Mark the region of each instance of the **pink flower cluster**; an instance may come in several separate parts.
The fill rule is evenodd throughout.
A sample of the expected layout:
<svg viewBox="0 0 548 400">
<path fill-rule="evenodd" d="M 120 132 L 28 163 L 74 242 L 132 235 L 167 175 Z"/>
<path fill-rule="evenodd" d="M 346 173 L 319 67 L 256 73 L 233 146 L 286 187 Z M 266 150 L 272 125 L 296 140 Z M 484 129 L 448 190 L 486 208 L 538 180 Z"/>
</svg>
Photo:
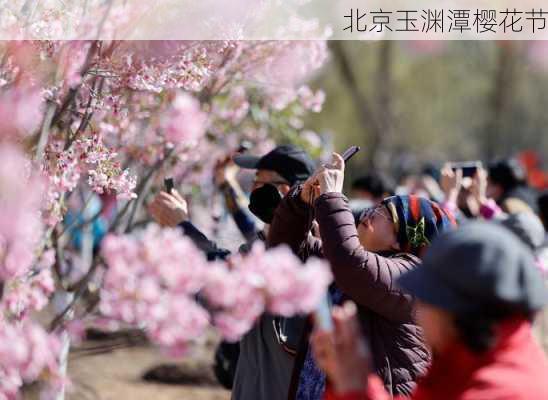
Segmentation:
<svg viewBox="0 0 548 400">
<path fill-rule="evenodd" d="M 51 381 L 54 385 L 59 378 L 57 358 L 60 348 L 60 343 L 54 335 L 49 335 L 38 325 L 28 321 L 16 324 L 10 324 L 4 321 L 0 322 L 0 399 L 13 400 L 18 399 L 18 392 L 23 383 L 35 381 L 46 372 Z"/>
<path fill-rule="evenodd" d="M 247 98 L 247 94 L 245 88 L 242 86 L 236 86 L 231 89 L 226 98 L 221 98 L 221 96 L 216 100 L 213 106 L 213 111 L 217 118 L 235 125 L 237 125 L 245 118 L 248 113 L 250 108 L 250 104 Z"/>
<path fill-rule="evenodd" d="M 325 93 L 321 90 L 314 92 L 307 86 L 305 85 L 299 88 L 297 92 L 298 97 L 304 109 L 317 113 L 321 111 L 325 100 Z"/>
<path fill-rule="evenodd" d="M 200 289 L 206 272 L 205 259 L 202 253 L 176 229 L 162 229 L 155 225 L 150 225 L 147 229 L 134 236 L 108 236 L 103 243 L 102 253 L 108 267 L 101 295 L 100 311 L 106 317 L 136 326 L 141 326 L 145 328 L 150 339 L 173 354 L 180 354 L 192 339 L 200 336 L 209 323 L 208 313 L 192 299 Z"/>
<path fill-rule="evenodd" d="M 53 293 L 55 289 L 55 283 L 51 271 L 54 260 L 54 252 L 50 249 L 44 253 L 40 259 L 36 264 L 36 271 L 31 272 L 26 275 L 9 280 L 4 283 L 3 294 L 0 304 L 0 312 L 5 316 L 11 319 L 20 320 L 28 316 L 30 312 L 42 310 L 48 303 L 50 297 Z"/>
<path fill-rule="evenodd" d="M 207 118 L 205 113 L 201 111 L 200 104 L 193 96 L 183 92 L 176 94 L 171 106 L 163 116 L 162 127 L 166 140 L 173 145 L 183 147 L 187 147 L 197 143 L 205 134 L 207 127 Z"/>
<path fill-rule="evenodd" d="M 246 274 L 242 274 L 237 270 L 229 270 L 223 263 L 211 266 L 205 282 L 203 294 L 213 310 L 213 323 L 226 340 L 236 341 L 250 330 L 256 320 L 264 311 L 266 305 L 263 291 L 264 283 L 263 277 L 254 271 L 250 271 Z"/>
<path fill-rule="evenodd" d="M 58 63 L 60 68 L 62 69 L 64 84 L 69 87 L 73 88 L 82 82 L 81 69 L 83 68 L 87 54 L 91 46 L 91 42 L 83 41 L 68 41 L 61 51 Z"/>
<path fill-rule="evenodd" d="M 7 91 L 0 92 L 0 139 L 5 136 L 15 138 L 27 136 L 34 134 L 39 125 L 42 118 L 43 100 L 41 95 L 39 89 L 26 86 L 18 85 Z"/>
<path fill-rule="evenodd" d="M 128 169 L 122 170 L 121 165 L 117 158 L 118 154 L 103 144 L 101 136 L 97 134 L 91 134 L 91 136 L 76 140 L 72 146 L 65 151 L 62 147 L 62 143 L 52 143 L 47 152 L 45 171 L 50 181 L 50 198 L 54 201 L 58 200 L 63 193 L 72 191 L 79 183 L 82 174 L 87 173 L 89 186 L 97 193 L 113 192 L 117 194 L 119 199 L 132 199 L 137 196 L 133 191 L 136 185 L 136 177 L 130 174 Z"/>
<path fill-rule="evenodd" d="M 55 340 L 29 321 L 33 311 L 43 308 L 55 288 L 51 274 L 52 252 L 43 252 L 51 242 L 51 232 L 64 232 L 63 215 L 72 198 L 91 189 L 98 193 L 116 193 L 119 199 L 135 199 L 136 177 L 130 171 L 146 176 L 151 166 L 167 161 L 161 168 L 179 167 L 178 178 L 202 186 L 215 161 L 245 138 L 263 146 L 273 144 L 268 138 L 271 116 L 281 119 L 321 108 L 322 94 L 298 89 L 303 79 L 322 65 L 325 44 L 302 42 L 207 42 L 175 41 L 153 42 L 92 41 L 0 42 L 0 257 L 0 280 L 4 289 L 0 304 L 0 313 L 5 317 L 0 326 L 0 395 L 11 399 L 23 381 L 33 381 L 44 368 L 54 369 Z M 102 253 L 108 267 L 101 293 L 101 312 L 108 318 L 145 328 L 152 341 L 178 355 L 212 323 L 228 338 L 236 340 L 247 331 L 264 311 L 286 315 L 309 311 L 329 280 L 326 265 L 314 262 L 305 267 L 286 249 L 267 251 L 257 246 L 248 257 L 234 257 L 231 269 L 223 264 L 207 264 L 202 253 L 176 230 L 163 230 L 153 226 L 134 236 L 110 236 L 104 243 Z M 52 34 L 62 29 L 56 13 L 47 13 L 45 21 L 28 26 L 30 32 Z M 291 101 L 278 111 L 273 105 L 270 88 L 282 83 Z M 37 155 L 42 164 L 34 166 L 30 158 L 36 153 L 43 123 L 47 137 L 45 153 Z M 103 28 L 109 31 L 124 14 L 115 4 Z M 174 146 L 177 163 L 165 159 L 169 145 Z M 290 59 L 291 69 L 280 68 Z M 57 243 L 65 247 L 65 237 Z"/>
<path fill-rule="evenodd" d="M 220 309 L 213 312 L 215 325 L 227 340 L 236 341 L 251 328 L 258 317 L 266 311 L 275 315 L 288 316 L 311 313 L 316 306 L 332 280 L 332 276 L 328 264 L 317 259 L 309 260 L 304 266 L 286 245 L 267 251 L 262 244 L 255 244 L 251 252 L 244 256 L 237 256 L 230 260 L 232 267 L 229 271 L 222 264 L 212 267 L 205 283 L 203 294 L 210 304 Z"/>
<path fill-rule="evenodd" d="M 225 43 L 221 42 L 169 41 L 128 41 L 119 46 L 104 66 L 115 73 L 119 78 L 116 83 L 122 87 L 127 87 L 136 91 L 146 91 L 156 93 L 160 93 L 166 90 L 179 89 L 187 91 L 198 92 L 203 88 L 214 73 L 219 62 L 219 56 L 227 47 Z"/>
<path fill-rule="evenodd" d="M 267 252 L 262 245 L 256 245 L 248 256 L 235 256 L 230 262 L 231 268 L 222 263 L 207 264 L 202 254 L 189 240 L 173 229 L 162 229 L 152 224 L 138 236 L 110 236 L 105 240 L 102 252 L 108 267 L 102 292 L 100 310 L 105 317 L 145 328 L 150 339 L 173 354 L 180 354 L 188 343 L 201 335 L 211 321 L 226 339 L 236 341 L 251 328 L 259 316 L 266 311 L 279 315 L 289 316 L 311 312 L 325 292 L 332 278 L 328 265 L 320 260 L 313 260 L 303 266 L 298 258 L 286 247 L 280 247 Z M 204 299 L 208 310 L 196 302 L 196 298 Z"/>
<path fill-rule="evenodd" d="M 43 187 L 41 180 L 30 174 L 31 163 L 17 148 L 7 145 L 0 145 L 0 196 L 0 280 L 4 280 L 22 276 L 28 273 L 35 259 L 36 253 L 43 231 L 39 213 Z"/>
</svg>

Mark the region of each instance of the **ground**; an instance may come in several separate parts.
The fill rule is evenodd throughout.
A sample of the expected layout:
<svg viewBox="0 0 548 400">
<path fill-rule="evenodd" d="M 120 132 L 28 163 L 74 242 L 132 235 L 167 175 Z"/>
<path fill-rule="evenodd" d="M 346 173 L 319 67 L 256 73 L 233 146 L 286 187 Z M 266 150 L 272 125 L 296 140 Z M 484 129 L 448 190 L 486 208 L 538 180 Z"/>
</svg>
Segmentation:
<svg viewBox="0 0 548 400">
<path fill-rule="evenodd" d="M 205 342 L 193 348 L 187 357 L 175 360 L 162 356 L 158 350 L 145 343 L 132 344 L 128 346 L 127 341 L 103 341 L 97 342 L 89 341 L 82 344 L 72 352 L 69 363 L 69 375 L 73 383 L 73 387 L 66 399 L 71 400 L 89 400 L 93 399 L 108 400 L 187 400 L 230 400 L 230 392 L 220 387 L 216 382 L 212 372 L 213 352 L 216 342 L 215 338 L 208 338 Z M 144 373 L 153 367 L 164 363 L 177 364 L 183 372 L 184 383 L 179 385 L 157 384 L 146 382 L 141 379 Z M 99 348 L 107 347 L 106 351 Z"/>
</svg>

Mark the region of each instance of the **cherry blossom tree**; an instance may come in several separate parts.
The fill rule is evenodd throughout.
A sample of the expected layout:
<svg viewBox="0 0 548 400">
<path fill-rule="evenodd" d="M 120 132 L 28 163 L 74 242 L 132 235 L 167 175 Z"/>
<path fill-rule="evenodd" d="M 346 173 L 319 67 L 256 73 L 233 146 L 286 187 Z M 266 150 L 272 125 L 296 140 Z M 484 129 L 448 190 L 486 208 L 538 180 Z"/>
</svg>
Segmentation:
<svg viewBox="0 0 548 400">
<path fill-rule="evenodd" d="M 315 260 L 303 268 L 287 248 L 267 251 L 257 246 L 248 258 L 236 258 L 227 264 L 206 265 L 206 260 L 180 232 L 152 225 L 142 229 L 147 220 L 142 206 L 166 174 L 199 190 L 210 185 L 213 161 L 244 139 L 261 145 L 275 137 L 313 143 L 301 120 L 309 112 L 320 112 L 325 95 L 305 85 L 305 81 L 324 64 L 327 56 L 326 42 L 242 42 L 220 41 L 130 42 L 89 40 L 85 41 L 11 41 L 0 44 L 0 246 L 0 279 L 2 283 L 0 341 L 8 343 L 17 337 L 16 345 L 3 347 L 0 362 L 0 398 L 15 398 L 22 383 L 46 377 L 55 385 L 65 384 L 59 367 L 60 335 L 86 316 L 113 326 L 121 323 L 143 328 L 152 342 L 173 354 L 182 354 L 189 342 L 212 324 L 228 339 L 237 340 L 265 310 L 285 315 L 310 312 L 329 283 L 331 277 L 325 264 Z M 48 326 L 41 326 L 31 316 L 45 307 L 53 294 L 69 295 Z M 91 229 L 101 229 L 101 237 L 107 235 L 100 248 L 89 233 Z"/>
</svg>

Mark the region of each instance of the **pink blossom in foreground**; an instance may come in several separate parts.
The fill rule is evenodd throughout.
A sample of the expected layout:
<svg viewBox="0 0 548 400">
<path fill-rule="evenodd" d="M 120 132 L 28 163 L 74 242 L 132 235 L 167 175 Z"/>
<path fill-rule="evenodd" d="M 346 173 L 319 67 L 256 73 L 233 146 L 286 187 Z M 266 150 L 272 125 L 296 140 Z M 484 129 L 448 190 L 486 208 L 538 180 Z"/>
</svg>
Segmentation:
<svg viewBox="0 0 548 400">
<path fill-rule="evenodd" d="M 176 95 L 169 110 L 164 114 L 163 118 L 162 127 L 167 141 L 175 145 L 191 145 L 197 142 L 205 133 L 207 126 L 207 118 L 200 108 L 200 103 L 190 95 L 182 92 Z"/>
<path fill-rule="evenodd" d="M 0 279 L 3 280 L 21 276 L 28 272 L 35 258 L 35 253 L 39 244 L 43 230 L 39 214 L 42 191 L 41 181 L 34 177 L 30 176 L 30 162 L 18 149 L 4 144 L 0 149 L 0 205 Z"/>
<path fill-rule="evenodd" d="M 262 245 L 256 244 L 250 254 L 242 260 L 242 264 L 238 268 L 242 274 L 254 273 L 261 276 L 265 294 L 265 301 L 267 310 L 276 315 L 291 316 L 297 314 L 304 314 L 312 312 L 333 279 L 327 262 L 317 259 L 310 259 L 305 265 L 301 265 L 301 261 L 294 255 L 288 247 L 282 246 L 266 251 Z"/>
<path fill-rule="evenodd" d="M 283 246 L 267 251 L 262 244 L 256 244 L 248 255 L 234 257 L 231 261 L 232 268 L 228 270 L 220 265 L 210 268 L 203 293 L 209 304 L 214 306 L 214 324 L 227 340 L 236 341 L 251 328 L 259 316 L 266 311 L 273 314 L 287 316 L 311 313 L 325 292 L 332 279 L 329 267 L 324 261 L 312 260 L 303 265 L 288 247 Z"/>
<path fill-rule="evenodd" d="M 324 261 L 313 260 L 304 265 L 286 246 L 266 251 L 262 245 L 256 244 L 249 255 L 233 257 L 230 268 L 224 263 L 207 264 L 203 256 L 189 240 L 173 229 L 162 229 L 155 225 L 151 225 L 137 236 L 109 236 L 104 242 L 102 252 L 108 267 L 101 296 L 100 310 L 104 316 L 131 325 L 144 327 L 153 342 L 172 353 L 178 354 L 184 351 L 187 343 L 200 336 L 211 321 L 226 339 L 236 341 L 244 335 L 264 312 L 287 316 L 309 313 L 315 308 L 332 279 L 328 265 Z M 212 316 L 194 299 L 196 294 L 205 300 Z"/>
<path fill-rule="evenodd" d="M 188 346 L 188 343 L 198 340 L 204 333 L 206 328 L 210 326 L 210 321 L 208 312 L 187 295 L 177 294 L 169 297 L 165 303 L 162 311 L 158 310 L 162 314 L 162 318 L 156 318 L 153 322 L 148 325 L 147 330 L 149 338 L 160 347 L 167 350 L 167 353 L 172 356 L 180 356 L 184 354 Z"/>
<path fill-rule="evenodd" d="M 121 199 L 136 198 L 137 176 L 145 178 L 152 167 L 165 161 L 153 180 L 161 183 L 161 175 L 176 170 L 180 182 L 203 187 L 210 184 L 214 160 L 237 147 L 243 138 L 256 144 L 256 153 L 265 153 L 272 145 L 270 123 L 293 118 L 295 130 L 301 130 L 305 112 L 318 110 L 322 99 L 317 93 L 297 91 L 303 80 L 323 64 L 325 42 L 216 42 L 186 41 L 143 42 L 98 41 L 91 42 L 33 41 L 0 43 L 0 231 L 0 280 L 3 286 L 0 313 L 5 318 L 0 325 L 0 397 L 13 398 L 21 383 L 44 378 L 44 366 L 54 371 L 55 340 L 31 322 L 33 311 L 43 309 L 55 288 L 51 273 L 53 254 L 44 250 L 53 243 L 51 233 L 65 233 L 56 243 L 70 261 L 63 215 L 73 199 L 92 191 Z M 236 340 L 251 328 L 262 312 L 298 313 L 310 308 L 317 291 L 309 287 L 296 293 L 308 277 L 297 260 L 278 254 L 283 263 L 278 266 L 265 250 L 256 250 L 249 261 L 236 257 L 235 267 L 206 265 L 203 254 L 177 232 L 153 227 L 135 236 L 112 237 L 105 242 L 103 256 L 108 267 L 104 277 L 93 277 L 90 286 L 99 286 L 104 323 L 112 328 L 116 321 L 144 328 L 152 341 L 177 356 L 212 323 L 228 338 Z M 29 24 L 29 32 L 54 34 L 62 28 L 57 17 L 50 13 L 45 20 Z M 52 118 L 50 125 L 44 125 L 48 138 L 41 165 L 33 165 L 41 126 Z M 115 23 L 129 16 L 115 4 L 103 29 L 114 29 Z M 281 83 L 284 94 L 276 108 L 271 94 Z M 81 334 L 84 326 L 76 320 L 68 330 Z M 100 21 L 102 13 L 90 13 L 90 20 Z M 73 209 L 77 214 L 85 201 Z M 79 271 L 73 259 L 73 271 Z"/>
<path fill-rule="evenodd" d="M 53 385 L 59 377 L 57 359 L 61 344 L 55 336 L 47 334 L 40 326 L 29 321 L 18 324 L 10 324 L 3 320 L 0 324 L 0 399 L 17 399 L 19 388 L 26 382 L 33 382 L 41 376 L 46 376 L 53 380 Z"/>
<path fill-rule="evenodd" d="M 150 339 L 170 352 L 179 354 L 192 339 L 200 336 L 209 323 L 208 313 L 195 302 L 192 296 L 201 289 L 206 271 L 206 260 L 202 253 L 177 229 L 162 229 L 155 225 L 151 225 L 138 235 L 132 236 L 108 236 L 103 243 L 102 253 L 108 266 L 101 295 L 100 311 L 106 317 L 136 326 L 144 327 Z"/>
<path fill-rule="evenodd" d="M 42 118 L 43 100 L 39 90 L 36 88 L 16 86 L 6 91 L 0 92 L 0 139 L 7 137 L 17 138 L 34 134 L 39 125 Z"/>
<path fill-rule="evenodd" d="M 259 316 L 264 312 L 265 304 L 264 280 L 261 275 L 252 271 L 244 273 L 237 267 L 231 270 L 225 265 L 220 263 L 209 267 L 203 294 L 214 311 L 214 324 L 219 330 L 222 336 L 231 341 L 236 341 L 249 331 Z"/>
<path fill-rule="evenodd" d="M 7 316 L 11 318 L 20 319 L 24 318 L 32 311 L 40 311 L 48 304 L 49 300 L 55 289 L 55 284 L 50 269 L 45 269 L 29 277 L 22 277 L 11 280 L 5 283 L 3 296 L 0 305 L 0 310 Z"/>
</svg>

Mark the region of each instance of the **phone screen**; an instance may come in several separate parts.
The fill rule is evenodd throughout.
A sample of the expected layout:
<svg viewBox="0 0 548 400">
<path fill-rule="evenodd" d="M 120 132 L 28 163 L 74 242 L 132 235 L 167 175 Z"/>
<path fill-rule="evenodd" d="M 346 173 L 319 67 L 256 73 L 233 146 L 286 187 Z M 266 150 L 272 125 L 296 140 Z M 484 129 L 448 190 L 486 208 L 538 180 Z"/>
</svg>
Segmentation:
<svg viewBox="0 0 548 400">
<path fill-rule="evenodd" d="M 451 164 L 451 168 L 455 171 L 459 169 L 462 170 L 462 176 L 465 177 L 474 177 L 476 174 L 478 169 L 482 167 L 482 165 L 481 161 L 469 161 L 467 162 L 456 162 Z"/>
<path fill-rule="evenodd" d="M 166 192 L 170 194 L 171 194 L 172 190 L 174 187 L 174 183 L 173 178 L 165 178 L 164 180 L 164 184 Z"/>
</svg>

